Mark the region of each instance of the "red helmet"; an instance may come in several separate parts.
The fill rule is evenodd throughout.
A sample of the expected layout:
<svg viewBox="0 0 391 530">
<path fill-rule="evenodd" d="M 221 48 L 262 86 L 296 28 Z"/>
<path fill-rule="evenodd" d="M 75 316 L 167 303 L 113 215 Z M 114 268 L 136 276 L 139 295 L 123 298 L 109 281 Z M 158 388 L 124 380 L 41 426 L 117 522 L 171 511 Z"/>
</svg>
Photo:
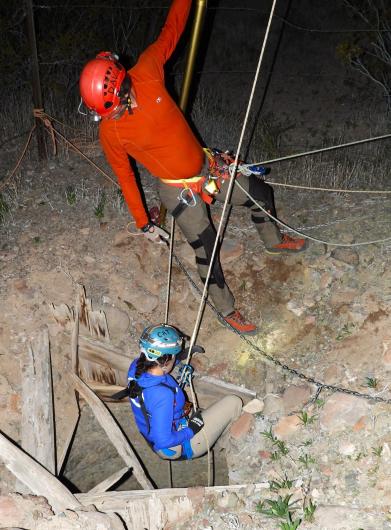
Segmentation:
<svg viewBox="0 0 391 530">
<path fill-rule="evenodd" d="M 121 98 L 119 94 L 122 83 L 126 75 L 125 69 L 118 61 L 118 57 L 110 52 L 100 52 L 96 57 L 85 65 L 81 73 L 79 85 L 81 97 L 85 105 L 92 111 L 103 117 L 109 117 L 117 108 L 121 103 Z"/>
</svg>

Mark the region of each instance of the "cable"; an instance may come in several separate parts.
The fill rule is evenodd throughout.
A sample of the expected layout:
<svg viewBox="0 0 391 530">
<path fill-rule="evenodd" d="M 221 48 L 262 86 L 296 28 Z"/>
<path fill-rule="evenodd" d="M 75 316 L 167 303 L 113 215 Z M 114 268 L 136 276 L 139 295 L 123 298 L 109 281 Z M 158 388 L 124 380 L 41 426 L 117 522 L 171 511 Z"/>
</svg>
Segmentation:
<svg viewBox="0 0 391 530">
<path fill-rule="evenodd" d="M 356 190 L 333 188 L 328 188 L 308 186 L 283 183 L 276 182 L 265 180 L 267 184 L 278 186 L 299 189 L 305 189 L 315 191 L 333 192 L 344 193 L 355 193 L 376 194 L 391 194 L 391 190 Z"/>
<path fill-rule="evenodd" d="M 296 234 L 312 241 L 330 246 L 343 247 L 354 247 L 363 246 L 371 244 L 380 243 L 386 242 L 391 240 L 391 237 L 387 238 L 357 243 L 339 243 L 331 242 L 312 237 L 298 230 L 291 227 L 278 219 L 271 214 L 267 211 L 243 188 L 236 179 L 235 183 L 257 207 L 261 209 L 268 217 L 272 219 L 280 225 L 292 232 Z"/>
<path fill-rule="evenodd" d="M 375 137 L 371 137 L 364 139 L 337 145 L 331 146 L 324 148 L 314 150 L 276 158 L 259 162 L 255 162 L 251 165 L 264 165 L 296 158 L 310 155 L 337 149 L 361 144 L 373 141 L 389 138 L 391 137 L 391 133 Z"/>
</svg>

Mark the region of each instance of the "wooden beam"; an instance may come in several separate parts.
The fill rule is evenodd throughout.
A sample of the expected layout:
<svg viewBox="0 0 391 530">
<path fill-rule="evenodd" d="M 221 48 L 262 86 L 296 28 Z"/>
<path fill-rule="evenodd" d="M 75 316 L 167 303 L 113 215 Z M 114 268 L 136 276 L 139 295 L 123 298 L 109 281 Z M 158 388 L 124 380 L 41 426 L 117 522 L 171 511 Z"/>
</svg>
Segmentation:
<svg viewBox="0 0 391 530">
<path fill-rule="evenodd" d="M 119 512 L 125 510 L 127 504 L 136 500 L 155 499 L 159 498 L 165 503 L 171 499 L 173 500 L 179 497 L 186 497 L 192 488 L 166 488 L 152 491 L 139 490 L 125 491 L 118 491 L 99 493 L 86 493 L 76 494 L 77 499 L 84 505 L 88 505 L 93 504 L 99 510 L 107 512 Z M 233 485 L 206 487 L 200 488 L 205 498 L 214 495 L 219 495 L 224 492 L 229 492 L 242 493 L 250 489 L 252 493 L 268 489 L 271 487 L 267 481 L 262 483 Z"/>
<path fill-rule="evenodd" d="M 96 494 L 105 492 L 111 487 L 119 481 L 131 468 L 127 466 L 117 471 L 90 490 L 89 490 L 88 494 Z"/>
<path fill-rule="evenodd" d="M 79 310 L 76 306 L 75 317 L 73 325 L 71 341 L 71 348 L 72 370 L 77 376 L 79 372 L 79 356 L 78 352 L 79 346 Z"/>
<path fill-rule="evenodd" d="M 29 346 L 29 362 L 24 367 L 22 381 L 22 391 L 23 403 L 22 407 L 21 444 L 24 450 L 54 475 L 56 474 L 56 456 L 53 399 L 51 364 L 48 329 L 46 328 L 39 332 Z"/>
<path fill-rule="evenodd" d="M 0 458 L 8 469 L 13 473 L 15 477 L 25 484 L 35 495 L 41 495 L 46 497 L 56 514 L 57 513 L 80 506 L 80 502 L 76 498 L 58 479 L 32 458 L 18 447 L 0 431 Z"/>
<path fill-rule="evenodd" d="M 74 374 L 69 374 L 73 380 L 75 390 L 84 398 L 91 408 L 97 420 L 105 431 L 117 451 L 127 465 L 132 468 L 135 477 L 144 489 L 153 489 L 153 485 L 147 476 L 131 446 L 129 442 L 112 415 L 105 405 L 99 398 L 79 377 Z"/>
<path fill-rule="evenodd" d="M 118 385 L 111 385 L 94 381 L 88 381 L 90 380 L 84 382 L 99 396 L 102 401 L 107 401 L 112 402 L 111 395 L 112 395 L 124 389 L 125 387 Z M 128 398 L 126 397 L 120 400 L 129 404 Z"/>
<path fill-rule="evenodd" d="M 105 367 L 120 371 L 127 374 L 132 359 L 116 348 L 109 343 L 90 338 L 80 335 L 79 338 L 79 357 L 88 361 L 96 363 Z"/>
</svg>

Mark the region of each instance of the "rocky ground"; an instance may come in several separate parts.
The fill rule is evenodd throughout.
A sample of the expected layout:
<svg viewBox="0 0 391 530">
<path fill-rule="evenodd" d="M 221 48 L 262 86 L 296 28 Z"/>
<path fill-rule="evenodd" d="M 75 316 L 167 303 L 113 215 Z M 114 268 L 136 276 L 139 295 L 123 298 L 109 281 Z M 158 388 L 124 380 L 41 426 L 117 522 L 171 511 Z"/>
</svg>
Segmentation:
<svg viewBox="0 0 391 530">
<path fill-rule="evenodd" d="M 368 396 L 391 399 L 390 385 L 391 356 L 390 273 L 391 242 L 357 247 L 339 247 L 312 242 L 305 253 L 287 257 L 268 257 L 245 211 L 232 211 L 222 252 L 223 267 L 239 308 L 259 325 L 259 334 L 246 342 L 220 325 L 209 307 L 205 312 L 197 342 L 207 350 L 193 361 L 199 373 L 212 375 L 254 390 L 265 405 L 262 414 L 244 416 L 225 440 L 230 484 L 265 482 L 271 486 L 261 494 L 232 495 L 212 504 L 205 503 L 194 518 L 182 528 L 206 529 L 233 528 L 282 528 L 281 521 L 303 519 L 301 528 L 391 529 L 391 487 L 388 470 L 391 461 L 390 404 L 371 401 Z M 164 320 L 167 274 L 167 248 L 154 245 L 137 235 L 116 189 L 82 162 L 69 154 L 67 160 L 52 161 L 38 172 L 35 165 L 26 163 L 6 196 L 10 206 L 1 223 L 0 404 L 0 430 L 18 442 L 22 397 L 21 392 L 21 368 L 27 359 L 29 339 L 36 330 L 47 324 L 51 339 L 55 385 L 69 366 L 69 356 L 62 347 L 58 328 L 52 319 L 49 304 L 74 303 L 76 283 L 83 284 L 95 307 L 101 307 L 106 313 L 112 342 L 132 357 L 137 353 L 137 338 L 147 324 Z M 319 239 L 348 244 L 388 237 L 391 209 L 387 196 L 364 196 L 275 190 L 280 218 Z M 169 321 L 191 335 L 199 303 L 198 295 L 174 263 Z M 191 250 L 177 231 L 175 252 L 198 284 Z M 366 397 L 321 388 L 320 394 L 300 373 L 322 383 L 356 391 Z M 142 174 L 149 206 L 157 204 L 155 189 L 149 178 Z M 1 493 L 13 490 L 13 478 L 1 469 Z M 283 516 L 271 518 L 255 509 L 271 510 L 279 499 Z M 263 351 L 290 369 L 282 369 L 263 356 Z M 219 218 L 221 207 L 212 207 L 214 220 Z M 287 496 L 299 502 L 287 508 Z M 65 398 L 56 395 L 57 405 Z"/>
</svg>

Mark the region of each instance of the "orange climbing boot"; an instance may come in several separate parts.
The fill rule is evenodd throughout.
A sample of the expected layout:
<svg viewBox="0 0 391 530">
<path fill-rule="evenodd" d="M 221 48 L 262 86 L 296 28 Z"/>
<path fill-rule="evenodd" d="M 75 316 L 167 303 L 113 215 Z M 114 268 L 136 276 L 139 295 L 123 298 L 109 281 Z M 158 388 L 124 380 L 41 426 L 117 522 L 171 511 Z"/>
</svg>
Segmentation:
<svg viewBox="0 0 391 530">
<path fill-rule="evenodd" d="M 291 237 L 287 234 L 283 234 L 281 242 L 275 244 L 269 247 L 266 247 L 266 252 L 273 255 L 282 254 L 297 253 L 303 251 L 307 248 L 308 244 L 306 239 L 296 238 Z"/>
<path fill-rule="evenodd" d="M 255 335 L 258 331 L 256 326 L 250 322 L 247 322 L 238 310 L 234 310 L 233 312 L 226 316 L 221 320 L 222 324 L 227 325 L 228 329 L 232 328 L 239 333 L 245 335 Z"/>
<path fill-rule="evenodd" d="M 265 246 L 266 253 L 273 255 L 295 253 L 305 250 L 307 247 L 307 239 L 297 239 L 281 233 L 277 225 L 273 222 L 269 221 L 265 221 L 255 225 L 258 232 Z"/>
</svg>

